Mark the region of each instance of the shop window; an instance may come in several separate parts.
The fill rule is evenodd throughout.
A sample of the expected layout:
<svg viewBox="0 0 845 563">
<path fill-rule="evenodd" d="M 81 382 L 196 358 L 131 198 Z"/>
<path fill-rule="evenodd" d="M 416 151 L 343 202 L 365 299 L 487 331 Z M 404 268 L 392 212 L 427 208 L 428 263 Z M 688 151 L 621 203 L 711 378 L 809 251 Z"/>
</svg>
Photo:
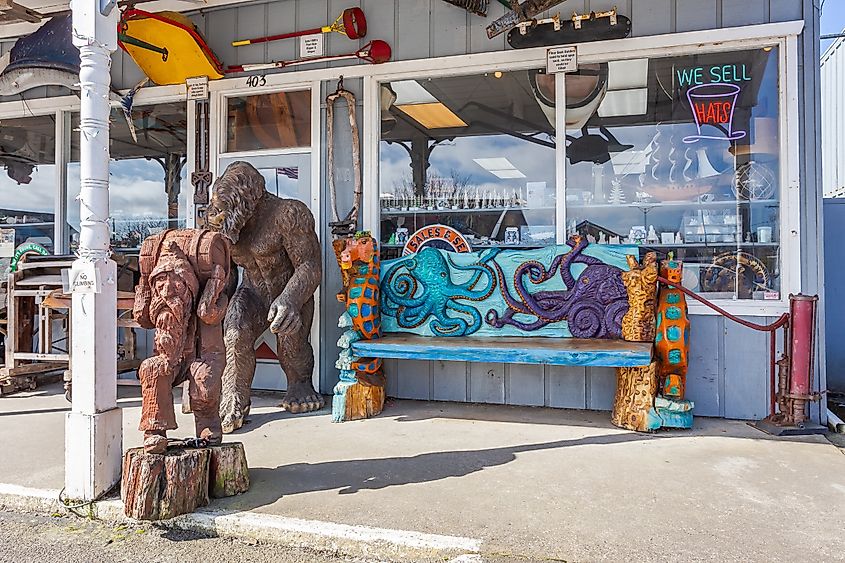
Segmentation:
<svg viewBox="0 0 845 563">
<path fill-rule="evenodd" d="M 379 183 L 381 214 L 381 240 L 386 258 L 399 255 L 410 234 L 428 225 L 443 224 L 460 231 L 474 249 L 494 246 L 529 247 L 555 243 L 556 238 L 555 207 L 556 202 L 554 78 L 536 69 L 414 80 L 406 79 L 382 83 L 380 89 L 382 114 L 379 159 Z"/>
<path fill-rule="evenodd" d="M 54 252 L 54 232 L 56 189 L 55 148 L 55 115 L 14 119 L 3 119 L 0 123 L 0 228 L 14 230 L 15 246 L 31 241 L 40 244 L 50 251 Z"/>
<path fill-rule="evenodd" d="M 137 141 L 133 138 L 121 109 L 113 108 L 111 115 L 110 146 L 110 213 L 112 224 L 112 245 L 117 250 L 133 252 L 138 250 L 142 241 L 148 236 L 167 228 L 185 228 L 189 209 L 188 198 L 190 187 L 187 181 L 187 119 L 185 102 L 135 106 L 132 112 Z M 79 115 L 75 113 L 71 118 L 72 139 L 71 144 L 71 161 L 68 167 L 68 227 L 71 249 L 77 248 L 80 223 L 80 210 L 77 198 L 80 190 L 79 165 Z"/>
<path fill-rule="evenodd" d="M 241 152 L 272 149 L 282 149 L 302 147 L 311 147 L 311 91 L 294 91 L 227 98 L 227 133 L 226 152 Z"/>
<path fill-rule="evenodd" d="M 641 245 L 642 252 L 653 251 L 664 257 L 670 254 L 684 261 L 683 285 L 712 299 L 780 300 L 780 247 L 781 191 L 779 113 L 779 57 L 777 47 L 731 52 L 609 62 L 598 69 L 604 86 L 595 110 L 582 125 L 567 130 L 566 189 L 566 234 L 578 233 L 597 243 L 633 243 Z"/>
</svg>

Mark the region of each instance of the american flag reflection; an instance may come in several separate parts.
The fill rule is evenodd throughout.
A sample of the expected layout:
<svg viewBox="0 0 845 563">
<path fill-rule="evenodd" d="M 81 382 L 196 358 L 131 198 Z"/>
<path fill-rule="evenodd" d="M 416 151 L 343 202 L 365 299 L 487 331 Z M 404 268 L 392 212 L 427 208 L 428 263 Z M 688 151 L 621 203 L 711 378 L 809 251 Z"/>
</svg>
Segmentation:
<svg viewBox="0 0 845 563">
<path fill-rule="evenodd" d="M 276 175 L 283 175 L 289 178 L 294 180 L 298 180 L 299 176 L 298 171 L 298 167 L 281 167 L 276 169 Z"/>
</svg>

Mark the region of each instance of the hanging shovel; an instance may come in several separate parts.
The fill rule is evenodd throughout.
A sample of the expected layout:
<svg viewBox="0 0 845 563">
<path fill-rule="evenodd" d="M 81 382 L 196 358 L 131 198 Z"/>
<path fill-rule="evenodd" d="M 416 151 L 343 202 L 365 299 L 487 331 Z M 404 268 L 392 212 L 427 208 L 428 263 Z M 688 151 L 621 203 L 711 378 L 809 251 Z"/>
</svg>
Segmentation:
<svg viewBox="0 0 845 563">
<path fill-rule="evenodd" d="M 385 41 L 379 40 L 373 40 L 362 48 L 354 53 L 341 55 L 329 56 L 315 57 L 290 61 L 278 61 L 267 63 L 260 63 L 231 66 L 226 68 L 225 73 L 229 74 L 234 73 L 278 69 L 294 66 L 314 63 L 357 58 L 373 64 L 379 64 L 384 63 L 390 60 L 392 54 L 391 47 Z"/>
<path fill-rule="evenodd" d="M 354 40 L 366 37 L 367 29 L 366 19 L 363 11 L 357 7 L 345 9 L 341 14 L 331 25 L 307 30 L 289 33 L 236 41 L 232 42 L 232 46 L 236 47 L 310 35 L 335 32 L 346 36 L 350 39 Z"/>
</svg>

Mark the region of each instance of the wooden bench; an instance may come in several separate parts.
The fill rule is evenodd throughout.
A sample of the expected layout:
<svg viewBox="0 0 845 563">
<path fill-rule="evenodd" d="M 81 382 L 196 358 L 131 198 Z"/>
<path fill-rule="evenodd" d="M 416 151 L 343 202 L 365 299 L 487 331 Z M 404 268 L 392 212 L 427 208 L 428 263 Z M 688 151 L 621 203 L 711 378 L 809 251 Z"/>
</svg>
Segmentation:
<svg viewBox="0 0 845 563">
<path fill-rule="evenodd" d="M 457 361 L 473 362 L 478 361 L 523 364 L 541 364 L 569 366 L 619 367 L 637 367 L 650 365 L 652 361 L 653 343 L 630 342 L 619 340 L 580 339 L 572 338 L 530 337 L 472 338 L 431 337 L 403 334 L 388 334 L 379 339 L 354 342 L 352 346 L 353 354 L 362 358 L 370 357 L 398 359 Z"/>
<path fill-rule="evenodd" d="M 384 378 L 380 375 L 381 359 L 428 360 L 617 367 L 617 390 L 612 418 L 615 425 L 635 430 L 653 430 L 662 426 L 688 427 L 691 423 L 691 404 L 659 404 L 666 412 L 664 418 L 654 409 L 658 391 L 658 367 L 655 355 L 655 318 L 657 298 L 657 259 L 652 253 L 639 265 L 636 247 L 591 246 L 577 236 L 567 244 L 533 251 L 493 249 L 469 254 L 454 254 L 428 247 L 413 255 L 380 264 L 378 310 L 381 334 L 365 336 L 355 328 L 361 325 L 363 312 L 373 313 L 372 307 L 355 300 L 355 290 L 343 299 L 351 306 L 349 318 L 341 318 L 341 325 L 350 328 L 338 344 L 344 350 L 338 362 L 342 379 L 335 390 L 334 417 L 336 421 L 369 417 L 382 409 L 376 403 L 383 395 Z M 357 274 L 379 272 L 377 257 L 366 269 L 351 267 L 353 286 Z"/>
</svg>

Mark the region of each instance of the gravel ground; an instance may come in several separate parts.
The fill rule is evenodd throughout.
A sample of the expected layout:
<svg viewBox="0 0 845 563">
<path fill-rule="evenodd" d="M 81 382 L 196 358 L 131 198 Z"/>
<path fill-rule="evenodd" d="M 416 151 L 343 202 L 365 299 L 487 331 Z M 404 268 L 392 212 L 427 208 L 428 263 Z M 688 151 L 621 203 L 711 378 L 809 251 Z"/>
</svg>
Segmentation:
<svg viewBox="0 0 845 563">
<path fill-rule="evenodd" d="M 71 517 L 48 517 L 26 514 L 0 512 L 0 563 L 116 563 L 120 562 L 143 563 L 255 563 L 274 562 L 313 563 L 364 562 L 365 560 L 336 557 L 260 542 L 202 536 L 194 533 L 159 529 L 151 525 L 117 525 Z"/>
</svg>

